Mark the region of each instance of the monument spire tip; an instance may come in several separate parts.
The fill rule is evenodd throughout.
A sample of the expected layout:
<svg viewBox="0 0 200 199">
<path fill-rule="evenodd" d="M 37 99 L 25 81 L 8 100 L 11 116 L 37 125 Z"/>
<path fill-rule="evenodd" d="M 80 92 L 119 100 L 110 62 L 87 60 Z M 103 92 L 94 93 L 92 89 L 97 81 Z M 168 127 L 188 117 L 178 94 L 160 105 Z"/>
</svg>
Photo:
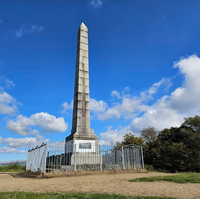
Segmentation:
<svg viewBox="0 0 200 199">
<path fill-rule="evenodd" d="M 80 29 L 84 29 L 82 30 L 87 29 L 87 26 L 82 22 L 80 26 Z"/>
</svg>

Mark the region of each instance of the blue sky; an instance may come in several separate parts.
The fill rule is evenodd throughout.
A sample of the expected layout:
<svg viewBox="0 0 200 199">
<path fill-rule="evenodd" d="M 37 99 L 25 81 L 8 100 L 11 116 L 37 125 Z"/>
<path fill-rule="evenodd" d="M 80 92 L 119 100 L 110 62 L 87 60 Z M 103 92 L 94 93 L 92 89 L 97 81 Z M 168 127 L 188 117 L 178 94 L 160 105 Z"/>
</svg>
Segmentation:
<svg viewBox="0 0 200 199">
<path fill-rule="evenodd" d="M 131 132 L 138 136 L 143 128 L 152 126 L 160 130 L 181 125 L 183 118 L 200 114 L 200 57 L 200 42 L 199 38 L 200 32 L 200 0 L 179 0 L 175 1 L 163 0 L 142 0 L 138 1 L 128 0 L 45 0 L 41 1 L 31 0 L 0 0 L 0 119 L 0 161 L 22 160 L 26 159 L 28 149 L 43 142 L 51 142 L 62 141 L 71 133 L 72 105 L 74 86 L 77 31 L 81 23 L 85 23 L 89 30 L 89 62 L 90 84 L 91 127 L 99 138 L 101 144 L 114 143 L 121 140 L 125 133 Z"/>
</svg>

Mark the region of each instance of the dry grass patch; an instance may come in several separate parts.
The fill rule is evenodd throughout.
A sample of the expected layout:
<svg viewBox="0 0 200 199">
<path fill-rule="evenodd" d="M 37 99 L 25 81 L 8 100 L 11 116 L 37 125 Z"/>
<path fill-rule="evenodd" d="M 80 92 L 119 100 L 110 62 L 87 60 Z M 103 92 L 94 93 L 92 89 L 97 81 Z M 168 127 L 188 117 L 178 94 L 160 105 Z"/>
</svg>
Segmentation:
<svg viewBox="0 0 200 199">
<path fill-rule="evenodd" d="M 93 175 L 110 174 L 128 173 L 148 173 L 148 171 L 144 169 L 145 170 L 139 169 L 131 169 L 129 170 L 115 170 L 107 171 L 109 170 L 97 171 L 90 171 L 92 170 L 86 171 L 78 171 L 60 172 L 47 172 L 46 174 L 42 174 L 38 172 L 34 172 L 26 171 L 19 173 L 15 174 L 15 177 L 19 177 L 19 178 L 23 177 L 34 178 L 40 179 L 41 178 L 46 178 L 63 177 L 71 177 L 76 176 Z"/>
</svg>

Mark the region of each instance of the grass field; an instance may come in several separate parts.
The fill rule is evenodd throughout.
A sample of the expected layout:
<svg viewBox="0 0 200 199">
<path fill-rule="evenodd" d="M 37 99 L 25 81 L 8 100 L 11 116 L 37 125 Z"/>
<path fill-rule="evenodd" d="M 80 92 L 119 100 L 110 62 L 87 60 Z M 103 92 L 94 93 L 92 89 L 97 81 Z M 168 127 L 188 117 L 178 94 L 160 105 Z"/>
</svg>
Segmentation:
<svg viewBox="0 0 200 199">
<path fill-rule="evenodd" d="M 11 164 L 4 166 L 0 166 L 0 172 L 20 172 L 25 170 L 25 166 L 21 166 L 20 164 L 14 163 L 16 164 Z"/>
<path fill-rule="evenodd" d="M 53 193 L 40 193 L 14 192 L 0 192 L 0 198 L 3 199 L 48 199 L 46 198 L 51 199 L 172 199 L 174 198 L 166 197 L 149 197 L 133 196 L 129 196 L 105 194 L 94 194 L 76 193 L 69 194 Z"/>
<path fill-rule="evenodd" d="M 169 181 L 177 183 L 200 183 L 200 173 L 178 173 L 178 175 L 170 176 L 164 176 L 148 177 L 139 178 L 128 180 L 131 182 L 147 182 L 164 181 Z"/>
</svg>

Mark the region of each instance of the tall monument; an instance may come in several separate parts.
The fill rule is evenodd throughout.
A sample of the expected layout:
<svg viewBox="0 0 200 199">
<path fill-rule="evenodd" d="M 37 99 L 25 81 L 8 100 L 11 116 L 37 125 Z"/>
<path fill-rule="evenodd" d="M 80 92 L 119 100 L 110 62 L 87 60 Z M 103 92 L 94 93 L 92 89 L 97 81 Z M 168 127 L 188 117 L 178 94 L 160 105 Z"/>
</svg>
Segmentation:
<svg viewBox="0 0 200 199">
<path fill-rule="evenodd" d="M 71 149 L 71 162 L 73 165 L 73 158 L 75 150 L 76 145 L 76 154 L 82 152 L 80 151 L 86 150 L 92 154 L 92 153 L 97 155 L 98 151 L 98 137 L 94 134 L 94 130 L 90 128 L 90 108 L 89 85 L 89 72 L 88 49 L 88 29 L 83 22 L 78 29 L 77 42 L 76 63 L 74 93 L 73 115 L 72 122 L 72 126 L 71 133 L 66 139 L 66 145 L 70 143 L 73 144 L 73 149 Z"/>
</svg>

